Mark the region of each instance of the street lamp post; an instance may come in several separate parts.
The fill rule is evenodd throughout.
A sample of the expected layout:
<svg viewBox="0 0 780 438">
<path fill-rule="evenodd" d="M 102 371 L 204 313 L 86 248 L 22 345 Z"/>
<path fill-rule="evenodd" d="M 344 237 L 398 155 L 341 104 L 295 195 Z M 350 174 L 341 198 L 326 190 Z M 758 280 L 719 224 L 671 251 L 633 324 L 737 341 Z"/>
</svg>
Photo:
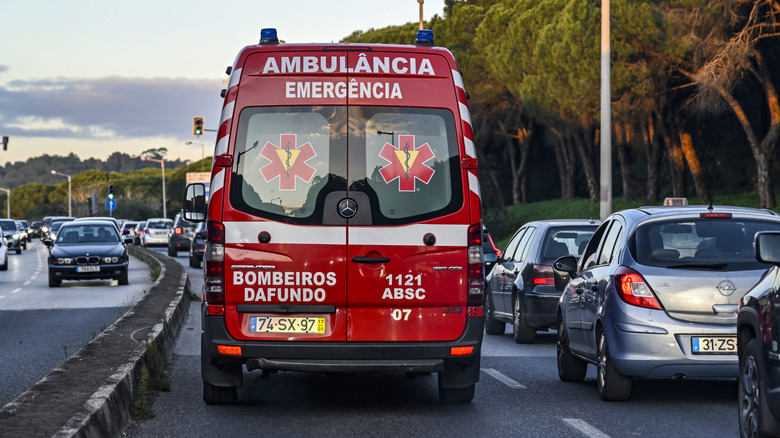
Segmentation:
<svg viewBox="0 0 780 438">
<path fill-rule="evenodd" d="M 165 180 L 164 159 L 156 159 L 145 157 L 140 158 L 145 161 L 150 161 L 157 162 L 161 164 L 162 174 L 162 194 L 163 218 L 167 218 L 166 205 L 166 195 Z"/>
<path fill-rule="evenodd" d="M 10 189 L 2 188 L 0 188 L 0 191 L 5 191 L 7 194 L 7 218 L 9 219 L 11 218 L 10 213 Z"/>
<path fill-rule="evenodd" d="M 60 173 L 55 170 L 51 170 L 51 174 L 54 175 L 58 175 L 67 177 L 68 183 L 68 216 L 72 218 L 72 194 L 71 175 Z"/>
<path fill-rule="evenodd" d="M 184 143 L 187 145 L 198 144 L 200 144 L 202 147 L 202 159 L 206 158 L 205 157 L 205 145 L 204 143 L 188 141 Z"/>
</svg>

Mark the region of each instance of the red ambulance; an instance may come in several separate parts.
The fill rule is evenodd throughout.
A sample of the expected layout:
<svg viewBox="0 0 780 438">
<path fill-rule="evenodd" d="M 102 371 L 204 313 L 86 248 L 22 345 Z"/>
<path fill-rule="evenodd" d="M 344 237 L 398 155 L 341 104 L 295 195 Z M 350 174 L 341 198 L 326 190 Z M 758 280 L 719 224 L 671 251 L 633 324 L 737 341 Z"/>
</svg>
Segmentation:
<svg viewBox="0 0 780 438">
<path fill-rule="evenodd" d="M 450 51 L 434 46 L 432 31 L 420 30 L 415 45 L 323 44 L 281 44 L 274 29 L 262 29 L 260 44 L 241 49 L 229 74 L 215 152 L 207 207 L 204 184 L 189 185 L 183 202 L 187 220 L 207 220 L 208 243 L 204 256 L 205 274 L 201 356 L 205 403 L 212 404 L 236 403 L 244 369 L 264 371 L 437 373 L 441 401 L 471 402 L 479 376 L 483 321 L 482 225 L 476 154 L 462 77 Z"/>
</svg>

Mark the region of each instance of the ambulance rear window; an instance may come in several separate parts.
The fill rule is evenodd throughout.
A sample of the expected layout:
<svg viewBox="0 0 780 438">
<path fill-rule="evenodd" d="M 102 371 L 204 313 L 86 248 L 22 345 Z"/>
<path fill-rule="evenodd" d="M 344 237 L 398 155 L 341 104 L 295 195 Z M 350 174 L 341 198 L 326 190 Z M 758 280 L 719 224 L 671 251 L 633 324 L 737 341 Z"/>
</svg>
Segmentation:
<svg viewBox="0 0 780 438">
<path fill-rule="evenodd" d="M 351 107 L 350 112 L 350 125 L 359 128 L 349 130 L 350 164 L 350 189 L 369 186 L 369 197 L 376 196 L 378 202 L 374 206 L 374 223 L 405 223 L 456 210 L 461 204 L 461 183 L 458 158 L 458 146 L 452 112 L 441 109 L 394 107 Z M 360 175 L 358 168 L 366 173 Z"/>
<path fill-rule="evenodd" d="M 241 115 L 241 130 L 235 146 L 236 179 L 231 190 L 231 199 L 236 201 L 236 207 L 247 212 L 272 217 L 309 219 L 315 212 L 317 197 L 331 178 L 331 149 L 340 150 L 345 154 L 344 123 L 344 109 L 337 107 L 266 107 L 262 108 L 246 108 Z M 341 190 L 345 189 L 342 176 Z"/>
</svg>

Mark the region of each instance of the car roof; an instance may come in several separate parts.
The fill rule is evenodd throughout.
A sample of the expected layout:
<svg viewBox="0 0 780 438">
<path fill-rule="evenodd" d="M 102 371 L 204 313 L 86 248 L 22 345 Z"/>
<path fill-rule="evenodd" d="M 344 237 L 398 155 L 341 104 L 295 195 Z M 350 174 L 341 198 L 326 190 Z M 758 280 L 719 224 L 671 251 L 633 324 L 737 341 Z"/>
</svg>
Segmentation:
<svg viewBox="0 0 780 438">
<path fill-rule="evenodd" d="M 550 219 L 546 220 L 537 220 L 529 222 L 523 225 L 524 226 L 530 225 L 537 226 L 545 225 L 550 227 L 555 226 L 587 226 L 591 225 L 595 226 L 601 223 L 601 220 L 591 219 Z"/>
<path fill-rule="evenodd" d="M 63 223 L 62 227 L 85 226 L 98 226 L 111 225 L 111 222 L 106 220 L 95 219 L 93 220 L 88 220 L 70 221 Z"/>
<path fill-rule="evenodd" d="M 730 213 L 734 216 L 754 216 L 769 218 L 780 218 L 779 214 L 771 210 L 748 207 L 716 205 L 712 206 L 698 205 L 685 205 L 681 206 L 645 206 L 632 209 L 623 210 L 615 213 L 627 216 L 631 216 L 639 218 L 645 216 L 657 217 L 693 215 L 698 215 L 702 213 Z"/>
</svg>

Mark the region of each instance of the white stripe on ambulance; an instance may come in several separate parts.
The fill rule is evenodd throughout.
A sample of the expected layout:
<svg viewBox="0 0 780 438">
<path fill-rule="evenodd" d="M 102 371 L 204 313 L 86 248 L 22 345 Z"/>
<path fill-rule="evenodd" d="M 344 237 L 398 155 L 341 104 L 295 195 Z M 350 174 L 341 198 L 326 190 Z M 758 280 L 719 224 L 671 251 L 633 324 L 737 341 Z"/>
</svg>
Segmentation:
<svg viewBox="0 0 780 438">
<path fill-rule="evenodd" d="M 310 244 L 315 241 L 318 245 L 346 245 L 348 238 L 350 244 L 386 246 L 422 246 L 424 236 L 429 233 L 436 236 L 436 246 L 467 247 L 468 225 L 454 224 L 417 224 L 405 226 L 385 227 L 358 226 L 348 228 L 346 233 L 343 227 L 325 226 L 299 226 L 276 222 L 225 222 L 225 236 L 227 244 L 244 243 L 256 243 L 258 234 L 264 230 L 271 235 L 271 243 L 300 244 Z"/>
</svg>

